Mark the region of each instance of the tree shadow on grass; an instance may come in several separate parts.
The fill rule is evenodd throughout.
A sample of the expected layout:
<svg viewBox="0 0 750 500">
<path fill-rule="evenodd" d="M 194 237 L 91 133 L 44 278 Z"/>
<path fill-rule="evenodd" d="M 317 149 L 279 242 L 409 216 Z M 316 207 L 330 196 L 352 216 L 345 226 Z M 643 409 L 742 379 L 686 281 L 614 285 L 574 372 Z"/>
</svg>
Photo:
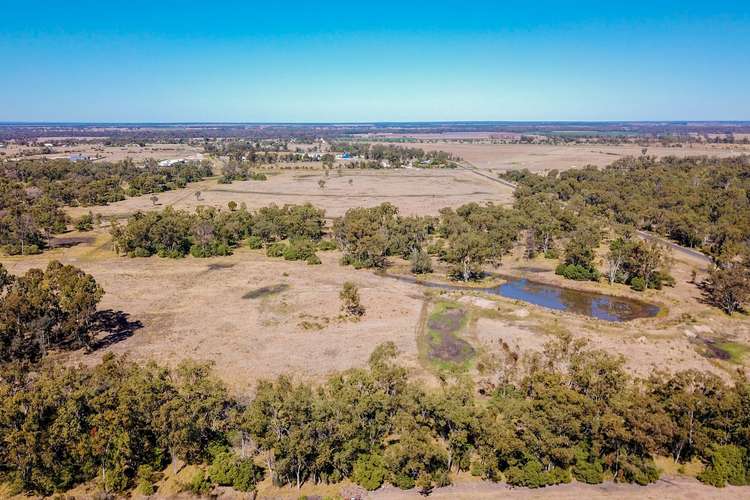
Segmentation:
<svg viewBox="0 0 750 500">
<path fill-rule="evenodd" d="M 290 285 L 283 283 L 277 285 L 266 286 L 250 291 L 246 293 L 241 297 L 244 299 L 255 299 L 269 296 L 277 294 L 287 290 Z"/>
<path fill-rule="evenodd" d="M 96 313 L 92 324 L 91 331 L 95 337 L 91 344 L 92 351 L 108 347 L 124 340 L 130 337 L 139 329 L 143 328 L 142 322 L 138 320 L 132 321 L 129 319 L 130 315 L 122 311 L 117 311 L 110 309 L 99 311 Z"/>
</svg>

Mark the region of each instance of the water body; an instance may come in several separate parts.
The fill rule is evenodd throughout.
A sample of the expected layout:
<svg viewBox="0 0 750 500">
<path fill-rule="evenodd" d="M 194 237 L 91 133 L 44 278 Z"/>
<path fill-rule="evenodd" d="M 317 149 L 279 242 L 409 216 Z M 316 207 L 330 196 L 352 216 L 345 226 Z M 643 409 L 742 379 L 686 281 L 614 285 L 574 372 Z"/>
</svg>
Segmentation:
<svg viewBox="0 0 750 500">
<path fill-rule="evenodd" d="M 518 300 L 551 309 L 580 314 L 607 321 L 616 322 L 622 322 L 642 318 L 656 317 L 660 310 L 659 306 L 634 299 L 572 289 L 555 285 L 536 282 L 523 278 L 502 277 L 508 281 L 498 286 L 489 288 L 478 288 L 439 283 L 423 282 L 410 277 L 400 276 L 396 278 L 434 288 L 461 291 L 476 291 Z"/>
<path fill-rule="evenodd" d="M 498 287 L 482 290 L 486 292 L 531 303 L 542 307 L 581 314 L 607 321 L 620 322 L 656 316 L 660 310 L 658 306 L 638 300 L 578 290 L 530 281 L 526 279 L 511 279 Z"/>
</svg>

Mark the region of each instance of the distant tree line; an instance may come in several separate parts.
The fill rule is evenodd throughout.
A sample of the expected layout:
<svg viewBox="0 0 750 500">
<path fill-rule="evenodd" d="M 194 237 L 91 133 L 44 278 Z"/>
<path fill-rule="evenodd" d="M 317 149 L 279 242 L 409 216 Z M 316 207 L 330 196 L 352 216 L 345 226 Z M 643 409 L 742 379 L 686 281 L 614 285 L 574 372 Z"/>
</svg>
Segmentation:
<svg viewBox="0 0 750 500">
<path fill-rule="evenodd" d="M 37 253 L 45 248 L 53 234 L 65 231 L 69 221 L 62 210 L 62 206 L 93 205 L 102 205 L 122 200 L 126 197 L 165 191 L 183 187 L 189 182 L 200 180 L 211 174 L 211 165 L 206 162 L 190 162 L 183 164 L 160 167 L 153 161 L 147 161 L 145 166 L 139 167 L 129 160 L 114 163 L 74 162 L 63 160 L 34 159 L 2 163 L 0 168 L 0 244 L 8 254 L 30 254 Z"/>
<path fill-rule="evenodd" d="M 32 159 L 2 163 L 1 168 L 3 178 L 20 183 L 24 186 L 49 197 L 62 205 L 73 206 L 81 205 L 85 206 L 104 205 L 111 202 L 123 200 L 127 196 L 135 196 L 172 190 L 184 187 L 189 182 L 197 181 L 213 174 L 209 161 L 189 161 L 166 166 L 159 166 L 155 160 L 148 159 L 139 167 L 130 158 L 119 162 L 72 161 L 65 159 Z"/>
</svg>

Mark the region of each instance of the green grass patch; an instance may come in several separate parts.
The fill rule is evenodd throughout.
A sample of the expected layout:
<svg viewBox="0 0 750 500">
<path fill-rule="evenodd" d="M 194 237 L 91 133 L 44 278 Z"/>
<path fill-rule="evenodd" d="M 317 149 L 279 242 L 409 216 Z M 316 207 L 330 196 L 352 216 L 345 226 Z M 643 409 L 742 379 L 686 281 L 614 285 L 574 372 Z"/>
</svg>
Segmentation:
<svg viewBox="0 0 750 500">
<path fill-rule="evenodd" d="M 750 351 L 750 347 L 746 345 L 734 342 L 719 342 L 713 345 L 725 352 L 729 355 L 728 361 L 739 364 L 741 363 L 746 353 Z"/>
<path fill-rule="evenodd" d="M 470 309 L 451 301 L 440 300 L 433 305 L 429 314 L 426 318 L 418 337 L 418 344 L 420 356 L 428 366 L 440 372 L 457 373 L 464 372 L 471 368 L 476 356 L 476 349 L 462 337 L 470 320 L 471 314 Z"/>
</svg>

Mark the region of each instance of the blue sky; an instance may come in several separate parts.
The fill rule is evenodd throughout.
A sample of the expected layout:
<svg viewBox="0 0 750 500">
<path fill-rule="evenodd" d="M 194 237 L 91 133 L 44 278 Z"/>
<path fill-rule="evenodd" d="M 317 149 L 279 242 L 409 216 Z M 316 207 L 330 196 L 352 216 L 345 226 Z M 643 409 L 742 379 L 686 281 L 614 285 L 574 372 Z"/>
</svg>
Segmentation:
<svg viewBox="0 0 750 500">
<path fill-rule="evenodd" d="M 252 121 L 256 122 L 486 120 L 750 120 L 750 2 L 745 1 L 555 2 L 544 1 L 402 2 L 311 2 L 73 1 L 3 2 L 0 24 L 0 121 Z"/>
</svg>

